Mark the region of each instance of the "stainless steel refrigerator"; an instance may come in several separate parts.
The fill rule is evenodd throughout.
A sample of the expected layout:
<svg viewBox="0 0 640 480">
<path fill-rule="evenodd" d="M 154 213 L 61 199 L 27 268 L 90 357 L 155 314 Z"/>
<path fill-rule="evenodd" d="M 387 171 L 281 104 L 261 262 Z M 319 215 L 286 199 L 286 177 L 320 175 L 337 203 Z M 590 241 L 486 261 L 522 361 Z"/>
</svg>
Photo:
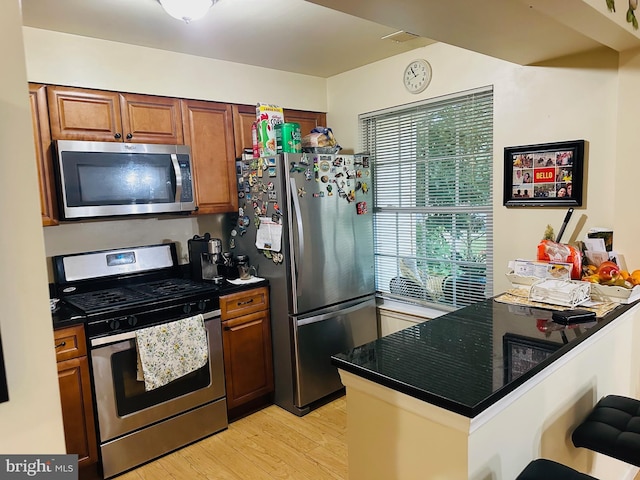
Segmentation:
<svg viewBox="0 0 640 480">
<path fill-rule="evenodd" d="M 248 254 L 250 263 L 257 268 L 257 276 L 269 279 L 275 383 L 274 403 L 298 415 L 304 415 L 314 406 L 342 388 L 337 369 L 331 365 L 330 356 L 376 339 L 378 335 L 375 305 L 371 176 L 368 157 L 364 155 L 285 154 L 273 157 L 244 159 L 236 164 L 238 182 L 239 214 L 233 221 L 230 244 L 236 255 Z"/>
</svg>

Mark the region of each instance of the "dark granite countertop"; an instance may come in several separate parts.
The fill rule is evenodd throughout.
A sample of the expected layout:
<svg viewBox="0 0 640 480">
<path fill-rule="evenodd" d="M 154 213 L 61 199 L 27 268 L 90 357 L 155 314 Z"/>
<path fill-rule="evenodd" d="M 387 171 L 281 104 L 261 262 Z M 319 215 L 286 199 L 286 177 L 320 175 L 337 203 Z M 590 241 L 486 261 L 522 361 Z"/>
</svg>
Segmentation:
<svg viewBox="0 0 640 480">
<path fill-rule="evenodd" d="M 54 329 L 62 328 L 84 323 L 86 321 L 86 317 L 80 311 L 62 301 L 58 304 L 58 308 L 52 312 L 52 320 Z M 226 295 L 246 290 L 267 286 L 270 284 L 265 278 L 264 280 L 257 282 L 235 285 L 227 281 L 226 280 L 219 290 L 219 296 Z"/>
<path fill-rule="evenodd" d="M 537 308 L 514 306 L 488 299 L 428 321 L 415 325 L 344 353 L 332 356 L 332 365 L 392 389 L 467 417 L 473 418 L 545 368 L 591 335 L 600 330 L 636 304 L 621 305 L 604 317 L 591 323 L 563 326 L 551 321 L 552 311 Z"/>
</svg>

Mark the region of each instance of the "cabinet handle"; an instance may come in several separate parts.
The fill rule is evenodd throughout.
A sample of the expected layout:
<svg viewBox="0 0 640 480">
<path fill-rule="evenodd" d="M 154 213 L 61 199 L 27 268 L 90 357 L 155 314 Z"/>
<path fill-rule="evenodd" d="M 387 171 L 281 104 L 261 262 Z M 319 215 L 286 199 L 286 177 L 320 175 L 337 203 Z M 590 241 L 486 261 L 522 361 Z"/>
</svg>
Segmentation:
<svg viewBox="0 0 640 480">
<path fill-rule="evenodd" d="M 66 341 L 65 341 L 61 342 L 62 343 L 56 345 L 55 348 L 57 349 L 61 347 L 64 347 L 66 345 Z"/>
<path fill-rule="evenodd" d="M 249 304 L 253 303 L 254 299 L 252 298 L 248 300 L 243 302 L 238 302 L 238 304 L 236 305 L 240 306 Z"/>
<path fill-rule="evenodd" d="M 116 133 L 114 136 L 114 138 L 119 139 L 123 136 L 119 133 Z"/>
<path fill-rule="evenodd" d="M 126 139 L 132 139 L 133 137 L 134 136 L 130 133 L 129 132 L 126 136 Z"/>
<path fill-rule="evenodd" d="M 226 331 L 243 329 L 252 326 L 261 324 L 261 320 L 257 320 L 247 323 L 245 323 L 233 326 L 224 326 L 224 330 Z"/>
</svg>

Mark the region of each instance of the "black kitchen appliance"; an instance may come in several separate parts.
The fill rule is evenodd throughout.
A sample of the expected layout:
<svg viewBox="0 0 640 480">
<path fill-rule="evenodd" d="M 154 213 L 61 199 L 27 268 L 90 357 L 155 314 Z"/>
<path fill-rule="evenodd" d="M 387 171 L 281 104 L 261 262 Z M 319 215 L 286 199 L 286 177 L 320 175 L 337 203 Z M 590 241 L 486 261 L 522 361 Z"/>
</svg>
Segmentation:
<svg viewBox="0 0 640 480">
<path fill-rule="evenodd" d="M 190 265 L 191 277 L 196 280 L 215 281 L 222 274 L 221 270 L 224 262 L 223 257 L 221 240 L 216 238 L 211 238 L 210 233 L 205 233 L 204 236 L 195 235 L 193 238 L 188 240 L 188 248 Z"/>
<path fill-rule="evenodd" d="M 219 299 L 222 287 L 212 283 L 182 278 L 174 243 L 58 256 L 53 258 L 57 292 L 63 305 L 80 310 L 86 317 L 86 333 L 90 355 L 92 377 L 98 417 L 99 442 L 104 477 L 108 478 L 176 449 L 224 429 L 228 427 L 224 374 Z M 203 367 L 154 390 L 146 391 L 144 383 L 137 380 L 137 332 L 144 328 L 186 319 L 201 314 L 208 342 L 208 361 Z"/>
</svg>

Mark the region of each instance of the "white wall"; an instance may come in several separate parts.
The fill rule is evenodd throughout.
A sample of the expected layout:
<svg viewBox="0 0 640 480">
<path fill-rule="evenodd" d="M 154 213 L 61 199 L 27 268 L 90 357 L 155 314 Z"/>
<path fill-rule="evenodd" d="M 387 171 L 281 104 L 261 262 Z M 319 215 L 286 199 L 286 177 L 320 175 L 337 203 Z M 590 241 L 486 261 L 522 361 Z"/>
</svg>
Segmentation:
<svg viewBox="0 0 640 480">
<path fill-rule="evenodd" d="M 564 208 L 507 208 L 502 206 L 503 178 L 503 147 L 510 146 L 579 139 L 588 140 L 589 147 L 584 207 L 576 209 L 562 240 L 581 239 L 588 228 L 596 226 L 614 227 L 614 202 L 607 200 L 615 189 L 616 171 L 616 141 L 618 97 L 617 55 L 607 49 L 538 66 L 521 66 L 444 44 L 437 43 L 338 75 L 328 80 L 328 122 L 342 145 L 358 145 L 357 115 L 363 113 L 489 85 L 494 87 L 494 262 L 495 294 L 510 286 L 504 275 L 508 260 L 518 258 L 535 258 L 537 242 L 542 238 L 546 225 L 551 224 L 558 231 L 566 213 Z M 432 64 L 433 74 L 431 85 L 421 95 L 408 94 L 402 85 L 402 73 L 407 63 L 418 57 L 425 58 Z M 627 203 L 616 211 L 623 215 L 633 215 L 633 206 Z M 616 241 L 616 246 L 633 250 L 633 245 Z M 640 269 L 640 251 L 635 258 Z M 617 161 L 626 162 L 632 160 L 626 158 Z M 630 134 L 629 143 L 635 135 Z"/>
<path fill-rule="evenodd" d="M 0 57 L 3 63 L 0 78 L 0 140 L 3 150 L 0 160 L 0 178 L 4 179 L 0 193 L 0 221 L 3 227 L 0 236 L 0 328 L 8 383 L 9 402 L 0 404 L 0 452 L 21 454 L 36 453 L 46 454 L 65 453 L 65 449 L 50 311 L 47 300 L 48 296 L 38 190 L 34 147 L 23 49 L 19 0 L 0 1 Z"/>
<path fill-rule="evenodd" d="M 272 103 L 286 108 L 326 112 L 326 80 L 322 78 L 297 74 L 137 46 L 27 27 L 23 27 L 28 80 L 36 82 L 185 98 L 191 98 L 241 104 Z"/>
<path fill-rule="evenodd" d="M 608 158 L 615 166 L 615 176 L 613 189 L 600 190 L 600 201 L 613 201 L 615 206 L 613 211 L 614 241 L 615 248 L 625 254 L 627 263 L 631 270 L 640 268 L 640 224 L 637 211 L 640 176 L 639 129 L 638 115 L 640 103 L 640 50 L 633 50 L 620 55 L 619 80 L 618 115 L 616 124 L 617 136 L 617 148 L 616 155 Z"/>
</svg>

